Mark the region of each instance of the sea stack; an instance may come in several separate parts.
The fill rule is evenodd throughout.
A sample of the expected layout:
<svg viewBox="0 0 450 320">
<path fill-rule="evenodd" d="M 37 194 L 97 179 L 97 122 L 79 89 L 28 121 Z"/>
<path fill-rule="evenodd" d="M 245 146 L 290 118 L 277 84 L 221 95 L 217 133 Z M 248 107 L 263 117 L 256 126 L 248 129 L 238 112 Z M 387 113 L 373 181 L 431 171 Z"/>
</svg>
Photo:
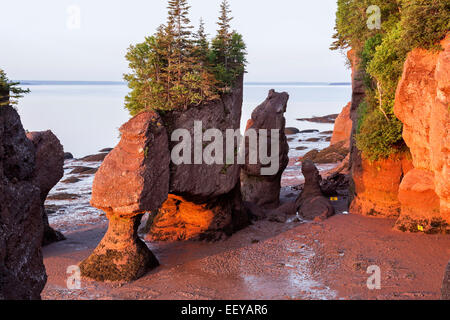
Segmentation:
<svg viewBox="0 0 450 320">
<path fill-rule="evenodd" d="M 254 110 L 247 124 L 246 137 L 249 130 L 255 130 L 259 147 L 261 140 L 259 131 L 263 129 L 267 130 L 267 139 L 261 143 L 266 143 L 268 155 L 272 156 L 271 143 L 271 130 L 278 130 L 279 134 L 279 142 L 278 155 L 272 155 L 278 158 L 278 167 L 273 174 L 264 175 L 262 170 L 270 166 L 261 163 L 261 155 L 258 150 L 259 157 L 255 163 L 251 163 L 251 150 L 256 151 L 256 146 L 249 145 L 249 138 L 244 141 L 245 151 L 245 165 L 243 165 L 241 172 L 241 189 L 243 201 L 255 204 L 261 208 L 266 209 L 274 209 L 278 207 L 280 203 L 279 197 L 281 186 L 281 177 L 283 172 L 287 166 L 289 161 L 288 155 L 289 147 L 285 133 L 285 121 L 284 114 L 286 111 L 289 96 L 286 92 L 278 93 L 271 89 L 265 101 Z"/>
<path fill-rule="evenodd" d="M 167 198 L 169 189 L 169 166 L 170 158 L 167 132 L 157 112 L 142 112 L 121 127 L 120 131 L 122 135 L 119 143 L 107 156 L 98 171 L 94 179 L 91 205 L 104 211 L 109 219 L 109 225 L 107 233 L 92 254 L 80 264 L 82 275 L 100 281 L 131 281 L 137 279 L 151 269 L 159 265 L 156 258 L 143 241 L 138 238 L 137 230 L 142 216 L 145 212 L 157 210 Z"/>
<path fill-rule="evenodd" d="M 36 151 L 36 165 L 33 176 L 33 183 L 39 187 L 41 191 L 40 197 L 43 215 L 44 233 L 42 245 L 44 246 L 57 241 L 65 240 L 63 234 L 49 226 L 48 216 L 46 212 L 44 204 L 50 191 L 60 180 L 64 174 L 64 150 L 58 138 L 49 130 L 48 131 L 38 132 L 31 132 L 27 133 L 27 138 L 34 144 Z"/>
<path fill-rule="evenodd" d="M 35 169 L 35 149 L 32 142 L 28 140 L 17 112 L 12 106 L 0 106 L 0 113 L 0 300 L 20 300 L 39 299 L 47 279 L 41 248 L 44 229 L 41 203 L 40 199 L 41 191 L 33 182 L 33 176 Z"/>
</svg>

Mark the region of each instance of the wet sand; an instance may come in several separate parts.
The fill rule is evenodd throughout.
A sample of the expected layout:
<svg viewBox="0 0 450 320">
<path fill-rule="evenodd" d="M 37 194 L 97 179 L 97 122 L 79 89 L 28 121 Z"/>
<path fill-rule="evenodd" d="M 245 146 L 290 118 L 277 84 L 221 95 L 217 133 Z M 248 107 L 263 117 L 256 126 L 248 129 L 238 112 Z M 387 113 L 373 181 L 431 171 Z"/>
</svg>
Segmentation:
<svg viewBox="0 0 450 320">
<path fill-rule="evenodd" d="M 138 280 L 130 284 L 102 283 L 82 279 L 82 290 L 68 290 L 66 286 L 66 268 L 79 262 L 90 254 L 102 237 L 108 225 L 104 222 L 66 234 L 68 240 L 44 248 L 44 260 L 48 275 L 48 282 L 42 294 L 42 299 L 289 299 L 439 299 L 443 272 L 450 256 L 450 235 L 405 234 L 392 230 L 393 220 L 372 218 L 349 214 L 339 214 L 323 222 L 295 222 L 281 223 L 266 221 L 259 221 L 222 242 L 213 243 L 191 242 L 165 243 L 147 243 L 162 265 Z M 369 265 L 378 265 L 381 270 L 381 290 L 368 290 L 366 283 L 369 276 L 366 272 Z"/>
</svg>

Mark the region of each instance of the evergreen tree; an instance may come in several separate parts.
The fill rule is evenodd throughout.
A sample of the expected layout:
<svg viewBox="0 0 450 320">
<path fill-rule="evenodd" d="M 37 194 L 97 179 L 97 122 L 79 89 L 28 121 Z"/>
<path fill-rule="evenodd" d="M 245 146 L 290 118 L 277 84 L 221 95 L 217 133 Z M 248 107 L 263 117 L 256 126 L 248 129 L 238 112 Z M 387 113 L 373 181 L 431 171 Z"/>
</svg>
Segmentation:
<svg viewBox="0 0 450 320">
<path fill-rule="evenodd" d="M 234 84 L 236 78 L 245 72 L 246 58 L 246 47 L 241 35 L 234 31 L 230 31 L 231 28 L 230 23 L 232 20 L 231 12 L 228 0 L 223 0 L 221 4 L 219 20 L 216 24 L 219 26 L 216 37 L 212 42 L 212 48 L 211 59 L 214 65 L 214 71 L 216 78 L 220 83 L 219 87 L 222 92 L 226 92 L 230 90 Z"/>
<path fill-rule="evenodd" d="M 13 105 L 17 104 L 19 98 L 23 97 L 23 95 L 31 91 L 28 89 L 23 89 L 17 86 L 21 83 L 17 82 L 13 82 L 8 79 L 4 70 L 0 69 L 0 106 Z"/>
<path fill-rule="evenodd" d="M 131 90 L 125 99 L 126 107 L 133 116 L 142 110 L 151 109 L 170 110 L 176 108 L 186 108 L 219 98 L 218 93 L 227 91 L 232 85 L 237 77 L 243 73 L 245 68 L 245 46 L 241 35 L 230 31 L 229 23 L 231 20 L 229 6 L 227 1 L 222 2 L 218 34 L 210 46 L 202 19 L 198 31 L 193 33 L 188 16 L 190 8 L 186 0 L 168 0 L 168 17 L 166 25 L 160 26 L 154 36 L 146 38 L 144 42 L 130 47 L 126 56 L 131 72 L 123 76 Z"/>
</svg>

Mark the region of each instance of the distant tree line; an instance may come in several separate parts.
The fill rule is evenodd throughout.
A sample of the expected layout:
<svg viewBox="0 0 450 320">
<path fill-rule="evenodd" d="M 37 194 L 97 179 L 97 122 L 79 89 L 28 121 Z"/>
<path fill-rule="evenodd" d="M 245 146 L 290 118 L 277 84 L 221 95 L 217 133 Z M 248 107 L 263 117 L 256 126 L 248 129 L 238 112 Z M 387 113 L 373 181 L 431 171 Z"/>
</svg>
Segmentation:
<svg viewBox="0 0 450 320">
<path fill-rule="evenodd" d="M 406 146 L 402 138 L 402 124 L 395 116 L 393 110 L 396 89 L 403 72 L 403 66 L 408 52 L 415 48 L 422 48 L 434 50 L 440 50 L 439 41 L 443 39 L 450 30 L 450 1 L 446 0 L 338 0 L 338 7 L 336 15 L 336 31 L 331 49 L 345 49 L 351 47 L 359 57 L 360 63 L 358 67 L 366 71 L 364 80 L 366 95 L 365 101 L 358 108 L 358 125 L 356 137 L 357 146 L 368 158 L 375 159 L 387 157 L 391 154 L 404 150 Z M 380 7 L 381 21 L 381 29 L 369 29 L 367 25 L 368 16 L 366 11 L 372 4 Z"/>
<path fill-rule="evenodd" d="M 29 89 L 23 89 L 18 86 L 21 83 L 11 81 L 7 78 L 6 74 L 3 69 L 0 69 L 0 106 L 13 105 L 17 105 L 19 97 L 20 99 L 23 95 L 30 92 Z"/>
<path fill-rule="evenodd" d="M 230 91 L 235 83 L 237 78 L 245 72 L 246 58 L 246 46 L 241 35 L 235 31 L 231 31 L 230 23 L 232 19 L 229 3 L 225 0 L 221 3 L 217 34 L 211 42 L 208 40 L 203 20 L 201 20 L 197 31 L 193 32 L 188 15 L 190 7 L 186 0 L 168 0 L 168 16 L 166 24 L 161 25 L 153 36 L 146 37 L 144 42 L 129 47 L 126 58 L 129 62 L 130 73 L 123 75 L 131 91 L 125 98 L 126 107 L 133 116 L 143 110 L 154 109 L 159 110 L 186 109 L 191 106 L 199 105 L 204 102 L 218 99 L 221 95 Z"/>
</svg>

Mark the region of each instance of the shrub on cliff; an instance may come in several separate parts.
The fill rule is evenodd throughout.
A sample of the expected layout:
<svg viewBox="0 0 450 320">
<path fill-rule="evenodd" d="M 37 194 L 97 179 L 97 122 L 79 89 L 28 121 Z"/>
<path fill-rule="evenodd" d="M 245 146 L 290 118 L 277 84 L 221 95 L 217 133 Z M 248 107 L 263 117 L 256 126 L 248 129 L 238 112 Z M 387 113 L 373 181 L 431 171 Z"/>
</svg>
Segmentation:
<svg viewBox="0 0 450 320">
<path fill-rule="evenodd" d="M 218 23 L 219 27 L 218 34 L 209 44 L 202 20 L 198 32 L 193 33 L 188 16 L 189 6 L 186 0 L 169 0 L 167 23 L 159 27 L 155 35 L 146 38 L 144 42 L 130 47 L 126 56 L 132 72 L 123 76 L 131 90 L 125 99 L 126 107 L 132 115 L 148 109 L 171 110 L 177 108 L 187 108 L 208 101 L 218 99 L 221 94 L 228 92 L 237 79 L 245 70 L 245 63 L 246 47 L 241 35 L 235 32 L 231 32 L 229 23 L 231 20 L 228 0 L 223 0 L 221 7 L 221 15 Z"/>
<path fill-rule="evenodd" d="M 344 49 L 350 47 L 354 49 L 361 59 L 358 68 L 365 71 L 364 82 L 366 89 L 366 99 L 359 107 L 356 140 L 357 148 L 363 152 L 365 156 L 374 160 L 381 157 L 387 157 L 405 147 L 402 137 L 402 124 L 395 116 L 393 110 L 397 85 L 401 77 L 405 60 L 408 52 L 417 47 L 427 48 L 439 47 L 438 43 L 450 29 L 450 2 L 437 0 L 338 0 L 338 10 L 336 16 L 336 32 L 331 49 Z M 381 21 L 381 28 L 370 30 L 366 24 L 368 17 L 366 11 L 370 5 L 376 5 L 380 7 Z"/>
<path fill-rule="evenodd" d="M 18 86 L 21 83 L 11 81 L 8 79 L 4 70 L 0 69 L 0 106 L 11 105 L 16 105 L 19 98 L 23 97 L 23 95 L 30 92 L 29 89 L 23 89 Z"/>
</svg>

